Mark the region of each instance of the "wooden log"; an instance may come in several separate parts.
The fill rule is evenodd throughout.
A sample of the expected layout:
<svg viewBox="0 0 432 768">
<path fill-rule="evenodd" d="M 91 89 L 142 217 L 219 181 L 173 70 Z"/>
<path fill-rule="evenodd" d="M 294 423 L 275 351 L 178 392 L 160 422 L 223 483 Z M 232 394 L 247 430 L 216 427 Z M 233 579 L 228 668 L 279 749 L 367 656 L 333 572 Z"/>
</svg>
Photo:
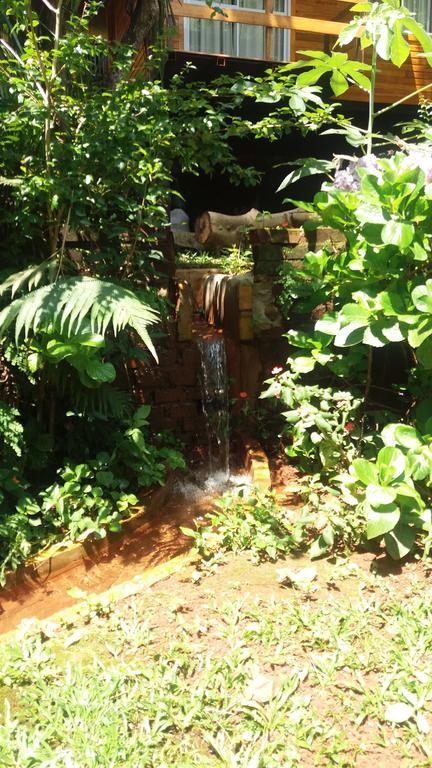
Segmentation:
<svg viewBox="0 0 432 768">
<path fill-rule="evenodd" d="M 244 238 L 248 230 L 274 229 L 279 227 L 292 228 L 302 227 L 305 221 L 311 218 L 311 214 L 299 208 L 267 215 L 253 208 L 243 215 L 232 216 L 212 211 L 206 211 L 197 218 L 195 225 L 195 234 L 198 241 L 203 247 L 213 250 L 237 244 Z"/>
</svg>

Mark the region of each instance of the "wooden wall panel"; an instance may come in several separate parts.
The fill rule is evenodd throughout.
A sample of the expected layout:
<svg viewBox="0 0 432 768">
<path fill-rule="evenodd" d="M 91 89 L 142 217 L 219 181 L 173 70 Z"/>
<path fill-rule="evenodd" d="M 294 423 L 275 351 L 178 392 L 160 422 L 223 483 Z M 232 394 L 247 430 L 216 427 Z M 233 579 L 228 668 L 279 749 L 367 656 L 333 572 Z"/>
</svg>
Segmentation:
<svg viewBox="0 0 432 768">
<path fill-rule="evenodd" d="M 265 0 L 265 13 L 261 14 L 252 12 L 227 9 L 228 18 L 232 17 L 233 22 L 242 21 L 253 24 L 267 24 L 266 41 L 266 58 L 269 58 L 272 36 L 271 28 L 281 26 L 281 20 L 285 18 L 292 28 L 290 33 L 291 45 L 291 60 L 295 60 L 297 51 L 310 49 L 330 51 L 336 41 L 337 27 L 349 21 L 351 0 L 291 0 L 291 14 L 294 24 L 290 23 L 288 19 L 271 13 L 272 0 Z M 381 62 L 377 79 L 376 99 L 378 103 L 389 103 L 407 96 L 417 89 L 432 83 L 432 69 L 424 58 L 418 57 L 419 47 L 413 44 L 413 52 L 407 63 L 399 70 L 385 62 Z M 206 5 L 196 5 L 186 8 L 187 0 L 173 0 L 173 6 L 177 28 L 175 33 L 170 33 L 168 40 L 171 49 L 180 51 L 184 49 L 184 19 L 188 14 L 203 18 L 211 12 Z M 108 32 L 111 39 L 120 40 L 124 37 L 130 22 L 130 15 L 128 11 L 129 0 L 108 0 L 107 7 Z M 359 89 L 353 88 L 343 95 L 344 100 L 367 101 L 367 94 Z M 367 62 L 369 53 L 360 52 L 359 46 L 354 43 L 351 47 L 350 54 L 361 60 L 366 55 Z M 327 34 L 318 33 L 320 20 L 325 23 L 320 26 L 326 29 Z M 406 103 L 417 103 L 419 97 L 411 96 Z M 424 94 L 432 98 L 432 86 Z M 313 31 L 308 30 L 308 18 Z"/>
<path fill-rule="evenodd" d="M 108 0 L 106 8 L 108 32 L 110 39 L 114 40 L 121 41 L 129 28 L 130 20 L 130 15 L 128 9 L 128 0 Z"/>
</svg>

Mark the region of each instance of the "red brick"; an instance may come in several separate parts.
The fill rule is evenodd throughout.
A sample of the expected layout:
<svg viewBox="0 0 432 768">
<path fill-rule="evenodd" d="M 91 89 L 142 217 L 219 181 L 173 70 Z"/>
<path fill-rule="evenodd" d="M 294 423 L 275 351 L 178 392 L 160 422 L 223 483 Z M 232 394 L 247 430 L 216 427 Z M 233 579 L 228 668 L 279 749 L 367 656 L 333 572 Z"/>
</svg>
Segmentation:
<svg viewBox="0 0 432 768">
<path fill-rule="evenodd" d="M 171 411 L 170 415 L 178 419 L 182 419 L 197 420 L 200 415 L 200 411 L 198 410 L 197 403 L 193 402 L 184 402 L 182 403 L 177 403 L 172 405 Z"/>
<path fill-rule="evenodd" d="M 175 403 L 180 402 L 185 400 L 187 396 L 184 389 L 175 387 L 169 388 L 164 387 L 155 391 L 155 403 Z"/>
<path fill-rule="evenodd" d="M 197 370 L 193 367 L 188 367 L 184 365 L 176 365 L 170 373 L 170 378 L 174 386 L 193 386 L 197 384 Z"/>
<path fill-rule="evenodd" d="M 200 364 L 200 359 L 198 350 L 196 346 L 192 345 L 182 350 L 182 358 L 183 364 L 186 368 L 191 369 L 198 371 Z"/>
<path fill-rule="evenodd" d="M 158 349 L 159 359 L 159 364 L 161 368 L 165 368 L 169 369 L 177 363 L 178 356 L 178 352 L 176 348 L 171 349 Z"/>
</svg>

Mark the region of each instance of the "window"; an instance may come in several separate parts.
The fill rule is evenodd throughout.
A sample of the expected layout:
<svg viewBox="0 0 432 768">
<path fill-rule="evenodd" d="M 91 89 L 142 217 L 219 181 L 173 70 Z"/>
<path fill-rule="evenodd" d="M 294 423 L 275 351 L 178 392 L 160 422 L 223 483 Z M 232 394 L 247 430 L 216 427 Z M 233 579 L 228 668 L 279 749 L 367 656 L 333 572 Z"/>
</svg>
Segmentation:
<svg viewBox="0 0 432 768">
<path fill-rule="evenodd" d="M 185 17 L 184 30 L 184 50 L 205 53 L 222 54 L 234 57 L 267 60 L 288 61 L 290 47 L 289 30 L 279 29 L 270 29 L 270 35 L 266 34 L 268 29 L 263 25 L 236 23 L 231 23 L 215 20 L 194 19 Z M 239 10 L 255 11 L 257 15 L 265 12 L 265 0 L 227 0 L 219 5 L 228 8 L 235 8 Z M 290 0 L 274 0 L 274 13 L 287 15 L 288 11 Z M 201 3 L 205 0 L 187 0 L 193 3 Z"/>
<path fill-rule="evenodd" d="M 263 59 L 265 50 L 265 29 L 261 26 L 229 23 L 210 20 L 187 18 L 185 22 L 185 49 L 189 51 L 224 54 L 235 57 Z"/>
<path fill-rule="evenodd" d="M 411 12 L 415 14 L 417 20 L 425 27 L 428 32 L 432 32 L 432 4 L 431 0 L 404 0 L 404 4 Z"/>
<path fill-rule="evenodd" d="M 290 43 L 291 45 L 290 32 L 288 29 L 279 29 L 273 29 L 272 44 L 272 60 L 277 61 L 286 62 L 290 61 Z M 290 15 L 291 9 L 291 0 L 273 0 L 273 13 L 277 15 L 281 14 L 286 16 Z"/>
</svg>

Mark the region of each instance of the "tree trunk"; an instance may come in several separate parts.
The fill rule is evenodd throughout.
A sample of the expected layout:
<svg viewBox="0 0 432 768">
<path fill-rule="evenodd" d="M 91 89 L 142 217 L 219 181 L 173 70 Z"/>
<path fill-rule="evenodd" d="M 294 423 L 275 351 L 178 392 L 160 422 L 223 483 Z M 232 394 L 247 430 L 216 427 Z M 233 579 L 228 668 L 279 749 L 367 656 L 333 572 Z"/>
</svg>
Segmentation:
<svg viewBox="0 0 432 768">
<path fill-rule="evenodd" d="M 129 0 L 128 9 L 130 16 L 130 24 L 125 36 L 123 42 L 131 44 L 137 49 L 146 48 L 154 41 L 164 20 L 161 17 L 161 8 L 158 0 Z"/>
<path fill-rule="evenodd" d="M 253 208 L 243 215 L 231 216 L 211 211 L 204 212 L 196 219 L 195 230 L 196 237 L 203 247 L 211 249 L 216 249 L 238 244 L 246 234 L 248 230 L 273 229 L 278 227 L 297 228 L 302 227 L 305 221 L 311 218 L 311 214 L 299 208 L 272 214 L 265 214 L 260 212 Z"/>
</svg>

